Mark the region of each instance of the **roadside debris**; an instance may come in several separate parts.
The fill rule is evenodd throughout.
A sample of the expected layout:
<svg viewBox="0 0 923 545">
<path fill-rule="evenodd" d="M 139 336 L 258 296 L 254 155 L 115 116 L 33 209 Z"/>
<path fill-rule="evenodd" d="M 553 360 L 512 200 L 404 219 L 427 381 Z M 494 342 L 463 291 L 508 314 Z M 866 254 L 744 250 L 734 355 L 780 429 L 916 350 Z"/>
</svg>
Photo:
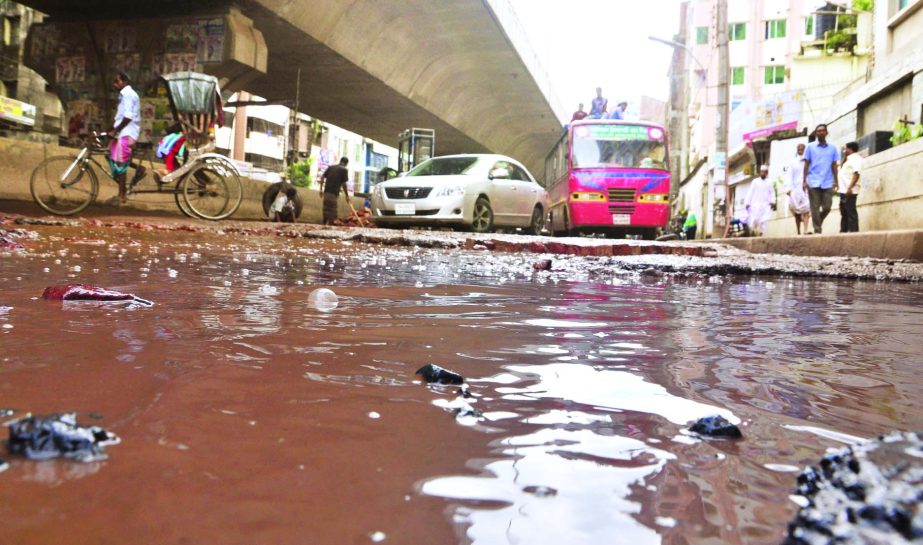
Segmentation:
<svg viewBox="0 0 923 545">
<path fill-rule="evenodd" d="M 92 301 L 134 301 L 151 307 L 154 303 L 138 297 L 132 294 L 90 285 L 85 285 L 73 284 L 71 285 L 60 285 L 47 287 L 43 292 L 42 297 L 48 300 L 54 300 L 69 301 L 73 300 Z"/>
<path fill-rule="evenodd" d="M 828 452 L 821 460 L 818 467 L 809 467 L 798 476 L 797 492 L 803 499 L 802 507 L 789 525 L 784 545 L 811 545 L 821 543 L 920 543 L 923 539 L 923 440 L 917 434 L 896 432 L 876 440 L 860 443 Z"/>
<path fill-rule="evenodd" d="M 338 297 L 332 290 L 325 288 L 318 288 L 311 292 L 308 297 L 308 303 L 319 311 L 325 312 L 329 312 L 337 308 L 338 304 Z"/>
<path fill-rule="evenodd" d="M 464 383 L 464 379 L 461 375 L 449 370 L 440 367 L 434 364 L 428 364 L 418 369 L 415 374 L 419 375 L 428 383 L 460 385 Z"/>
<path fill-rule="evenodd" d="M 714 437 L 737 438 L 742 438 L 742 434 L 739 428 L 720 415 L 713 415 L 700 418 L 688 428 L 691 431 L 706 436 Z"/>
<path fill-rule="evenodd" d="M 544 259 L 533 262 L 533 269 L 540 271 L 550 271 L 552 268 L 552 259 Z"/>
<path fill-rule="evenodd" d="M 103 447 L 107 445 L 117 444 L 120 440 L 115 435 L 98 426 L 81 426 L 77 424 L 75 412 L 42 417 L 28 416 L 7 424 L 9 429 L 8 451 L 12 454 L 21 455 L 31 460 L 44 460 L 57 457 L 63 457 L 83 462 L 103 460 L 107 457 Z"/>
</svg>

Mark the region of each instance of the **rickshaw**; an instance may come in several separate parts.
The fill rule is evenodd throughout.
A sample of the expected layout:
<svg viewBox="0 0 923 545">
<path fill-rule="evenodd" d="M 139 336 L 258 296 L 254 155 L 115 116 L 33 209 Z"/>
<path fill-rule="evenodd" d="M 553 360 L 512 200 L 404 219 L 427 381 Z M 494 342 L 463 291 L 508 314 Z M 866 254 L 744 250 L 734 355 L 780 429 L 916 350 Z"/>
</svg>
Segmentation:
<svg viewBox="0 0 923 545">
<path fill-rule="evenodd" d="M 243 188 L 238 170 L 228 158 L 216 152 L 211 129 L 223 119 L 218 82 L 215 77 L 195 72 L 177 72 L 161 76 L 157 81 L 166 85 L 168 99 L 179 130 L 185 139 L 185 153 L 178 168 L 162 176 L 156 172 L 150 154 L 132 164 L 137 169 L 146 158 L 148 175 L 129 184 L 128 196 L 147 193 L 172 193 L 179 209 L 186 215 L 211 220 L 224 219 L 236 212 L 242 202 Z M 44 210 L 57 215 L 71 215 L 83 211 L 97 196 L 99 182 L 93 164 L 109 178 L 109 171 L 94 156 L 106 156 L 105 133 L 93 133 L 91 139 L 76 156 L 61 156 L 51 157 L 41 162 L 32 173 L 30 183 L 33 199 Z M 152 178 L 156 187 L 152 189 L 145 189 L 145 178 Z"/>
</svg>

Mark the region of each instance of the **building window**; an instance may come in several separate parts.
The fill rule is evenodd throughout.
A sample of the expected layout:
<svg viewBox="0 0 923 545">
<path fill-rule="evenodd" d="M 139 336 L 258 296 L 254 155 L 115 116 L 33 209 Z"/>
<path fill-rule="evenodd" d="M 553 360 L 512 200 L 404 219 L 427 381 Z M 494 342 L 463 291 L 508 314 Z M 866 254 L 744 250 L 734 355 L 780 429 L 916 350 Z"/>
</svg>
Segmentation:
<svg viewBox="0 0 923 545">
<path fill-rule="evenodd" d="M 743 85 L 745 82 L 745 67 L 731 67 L 731 85 Z"/>
<path fill-rule="evenodd" d="M 746 23 L 732 23 L 729 26 L 728 41 L 738 41 L 746 39 Z"/>
<path fill-rule="evenodd" d="M 786 20 L 771 20 L 765 22 L 765 39 L 774 39 L 786 37 Z"/>
<path fill-rule="evenodd" d="M 804 31 L 805 36 L 814 37 L 814 15 L 810 15 L 805 18 L 805 33 Z"/>
<path fill-rule="evenodd" d="M 911 2 L 911 0 L 899 0 L 898 5 L 898 9 L 901 10 L 905 9 Z"/>
<path fill-rule="evenodd" d="M 703 45 L 708 43 L 708 27 L 696 27 L 696 45 Z"/>
<path fill-rule="evenodd" d="M 764 84 L 769 85 L 780 84 L 784 83 L 785 73 L 785 67 L 781 65 L 777 65 L 773 66 L 766 66 L 764 73 Z"/>
</svg>

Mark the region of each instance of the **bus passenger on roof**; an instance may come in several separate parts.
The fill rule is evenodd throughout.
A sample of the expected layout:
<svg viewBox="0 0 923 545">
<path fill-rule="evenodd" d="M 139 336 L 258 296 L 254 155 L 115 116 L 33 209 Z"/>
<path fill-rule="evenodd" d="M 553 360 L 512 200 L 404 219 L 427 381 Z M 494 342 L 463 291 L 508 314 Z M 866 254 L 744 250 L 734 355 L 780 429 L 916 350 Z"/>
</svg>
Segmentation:
<svg viewBox="0 0 923 545">
<path fill-rule="evenodd" d="M 617 106 L 609 116 L 609 119 L 620 120 L 625 120 L 624 113 L 627 108 L 628 103 L 626 101 L 622 101 L 617 104 Z"/>
<path fill-rule="evenodd" d="M 607 107 L 608 103 L 607 99 L 602 96 L 602 89 L 598 87 L 596 90 L 596 97 L 592 100 L 590 113 L 588 117 L 592 119 L 600 119 L 604 118 L 607 111 Z"/>
</svg>

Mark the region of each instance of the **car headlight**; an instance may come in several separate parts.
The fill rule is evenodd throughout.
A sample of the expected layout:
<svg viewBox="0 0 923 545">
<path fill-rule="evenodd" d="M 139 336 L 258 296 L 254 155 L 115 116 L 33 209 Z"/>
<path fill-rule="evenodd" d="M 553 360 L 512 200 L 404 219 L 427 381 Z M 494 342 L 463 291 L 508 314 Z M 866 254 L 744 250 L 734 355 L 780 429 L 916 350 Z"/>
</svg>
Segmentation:
<svg viewBox="0 0 923 545">
<path fill-rule="evenodd" d="M 452 186 L 446 186 L 440 187 L 437 191 L 434 196 L 439 197 L 458 195 L 464 194 L 464 187 L 460 185 L 456 185 Z"/>
<path fill-rule="evenodd" d="M 372 194 L 374 197 L 378 197 L 380 198 L 382 194 L 382 187 L 378 184 L 377 184 L 372 187 Z"/>
</svg>

